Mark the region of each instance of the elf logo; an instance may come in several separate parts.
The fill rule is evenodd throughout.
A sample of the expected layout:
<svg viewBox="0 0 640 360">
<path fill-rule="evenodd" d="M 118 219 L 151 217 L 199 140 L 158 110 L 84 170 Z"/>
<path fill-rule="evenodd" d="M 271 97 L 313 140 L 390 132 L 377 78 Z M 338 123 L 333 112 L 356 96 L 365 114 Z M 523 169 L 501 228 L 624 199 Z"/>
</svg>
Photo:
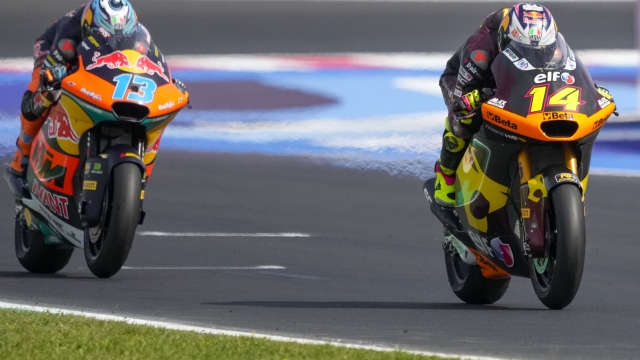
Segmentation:
<svg viewBox="0 0 640 360">
<path fill-rule="evenodd" d="M 575 83 L 575 77 L 567 73 L 555 72 L 549 71 L 549 72 L 536 75 L 534 79 L 535 83 L 539 84 L 547 82 L 555 82 L 561 80 L 569 85 Z"/>
<path fill-rule="evenodd" d="M 560 80 L 569 85 L 570 85 L 576 82 L 576 78 L 568 73 L 562 73 L 558 71 L 549 71 L 549 72 L 536 75 L 536 76 L 533 80 L 536 84 L 540 84 L 548 82 L 554 82 Z"/>
</svg>

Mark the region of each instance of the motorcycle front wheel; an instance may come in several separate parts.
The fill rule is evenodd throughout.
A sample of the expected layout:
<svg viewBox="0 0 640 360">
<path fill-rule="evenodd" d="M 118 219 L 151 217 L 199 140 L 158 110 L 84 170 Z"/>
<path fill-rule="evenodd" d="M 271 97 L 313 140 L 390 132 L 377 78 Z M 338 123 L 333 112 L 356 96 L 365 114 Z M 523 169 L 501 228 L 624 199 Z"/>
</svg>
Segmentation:
<svg viewBox="0 0 640 360">
<path fill-rule="evenodd" d="M 544 258 L 530 258 L 529 264 L 531 280 L 536 294 L 541 302 L 550 309 L 561 309 L 569 305 L 575 297 L 580 285 L 584 266 L 586 239 L 584 209 L 581 192 L 575 185 L 567 183 L 558 186 L 550 191 L 550 210 L 545 217 L 547 239 L 550 243 L 548 252 Z"/>
<path fill-rule="evenodd" d="M 124 264 L 129 254 L 140 218 L 141 210 L 141 202 L 142 174 L 140 168 L 134 163 L 123 163 L 113 169 L 112 180 L 108 187 L 104 197 L 103 214 L 100 224 L 95 227 L 85 229 L 84 250 L 86 262 L 91 272 L 99 278 L 108 278 L 116 274 Z"/>
</svg>

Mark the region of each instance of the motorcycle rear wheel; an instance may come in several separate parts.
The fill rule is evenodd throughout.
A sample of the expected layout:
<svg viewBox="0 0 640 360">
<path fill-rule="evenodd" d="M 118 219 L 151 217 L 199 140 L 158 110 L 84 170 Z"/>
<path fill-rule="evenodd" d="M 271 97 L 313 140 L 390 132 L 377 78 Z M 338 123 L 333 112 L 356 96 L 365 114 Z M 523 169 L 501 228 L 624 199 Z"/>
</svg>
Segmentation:
<svg viewBox="0 0 640 360">
<path fill-rule="evenodd" d="M 549 252 L 542 272 L 543 265 L 539 265 L 540 269 L 536 269 L 535 259 L 530 258 L 529 264 L 531 279 L 535 292 L 541 302 L 550 309 L 561 309 L 569 305 L 574 298 L 580 286 L 584 265 L 586 241 L 584 210 L 581 192 L 575 185 L 567 183 L 558 186 L 550 191 L 550 212 L 546 215 L 548 234 L 550 241 Z"/>
<path fill-rule="evenodd" d="M 456 296 L 461 300 L 469 304 L 492 304 L 499 300 L 506 292 L 509 286 L 510 278 L 496 279 L 488 279 L 483 276 L 479 265 L 470 265 L 464 262 L 457 256 L 451 254 L 445 250 L 445 261 L 449 283 L 451 288 Z"/>
<path fill-rule="evenodd" d="M 49 274 L 55 273 L 61 270 L 67 265 L 74 250 L 72 247 L 62 247 L 46 244 L 41 232 L 27 229 L 18 216 L 15 221 L 15 246 L 16 256 L 21 265 L 28 271 L 32 273 Z"/>
<path fill-rule="evenodd" d="M 90 229 L 85 229 L 84 250 L 86 263 L 93 274 L 101 278 L 108 278 L 116 274 L 123 267 L 131 248 L 141 213 L 141 198 L 142 176 L 140 168 L 134 163 L 123 163 L 114 168 L 111 182 L 105 195 L 105 207 L 103 211 L 103 219 L 99 225 Z"/>
</svg>

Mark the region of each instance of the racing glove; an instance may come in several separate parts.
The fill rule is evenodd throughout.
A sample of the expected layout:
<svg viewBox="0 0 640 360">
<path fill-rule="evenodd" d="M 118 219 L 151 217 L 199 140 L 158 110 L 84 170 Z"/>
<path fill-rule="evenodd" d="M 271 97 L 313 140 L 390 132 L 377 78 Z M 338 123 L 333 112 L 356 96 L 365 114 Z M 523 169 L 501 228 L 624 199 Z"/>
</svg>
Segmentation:
<svg viewBox="0 0 640 360">
<path fill-rule="evenodd" d="M 41 80 L 44 88 L 49 88 L 55 90 L 60 89 L 61 84 L 63 79 L 68 75 L 68 69 L 63 65 L 55 65 L 48 67 L 43 67 L 41 71 Z"/>
<path fill-rule="evenodd" d="M 481 122 L 477 120 L 480 114 L 477 110 L 480 106 L 483 100 L 479 90 L 474 90 L 463 95 L 455 100 L 452 107 L 453 119 L 452 118 L 454 124 L 459 124 L 460 126 L 454 126 L 454 132 L 459 134 L 466 138 L 472 133 L 476 132 Z"/>
</svg>

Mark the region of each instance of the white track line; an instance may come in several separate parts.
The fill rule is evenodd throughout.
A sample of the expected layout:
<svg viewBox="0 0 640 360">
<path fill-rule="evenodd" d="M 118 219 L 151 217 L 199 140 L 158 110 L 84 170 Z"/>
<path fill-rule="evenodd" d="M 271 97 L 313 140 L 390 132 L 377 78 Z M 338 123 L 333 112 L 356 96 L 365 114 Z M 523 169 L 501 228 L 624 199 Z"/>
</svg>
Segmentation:
<svg viewBox="0 0 640 360">
<path fill-rule="evenodd" d="M 140 232 L 136 235 L 143 236 L 175 237 L 263 237 L 272 238 L 276 237 L 289 238 L 307 238 L 313 235 L 302 233 L 190 233 L 186 232 L 184 233 L 178 232 L 174 233 L 170 232 L 164 232 L 148 231 L 146 232 Z"/>
<path fill-rule="evenodd" d="M 226 266 L 217 267 L 213 266 L 191 267 L 134 267 L 124 266 L 120 269 L 127 270 L 285 270 L 286 267 L 275 265 L 266 265 L 264 266 L 235 266 L 237 267 L 230 266 Z"/>
<path fill-rule="evenodd" d="M 259 334 L 253 331 L 235 331 L 216 328 L 199 327 L 164 321 L 158 321 L 135 318 L 84 311 L 70 310 L 54 307 L 24 305 L 15 303 L 4 302 L 0 302 L 0 308 L 56 314 L 79 316 L 90 318 L 102 321 L 114 321 L 123 322 L 133 325 L 140 325 L 173 330 L 194 332 L 213 335 L 241 336 L 265 339 L 273 341 L 290 342 L 302 344 L 319 345 L 331 345 L 341 347 L 385 352 L 402 351 L 407 353 L 428 356 L 437 356 L 449 358 L 453 357 L 468 360 L 505 360 L 506 358 L 487 357 L 479 356 L 452 354 L 423 351 L 419 351 L 403 350 L 398 347 L 394 347 L 371 345 L 364 345 L 360 343 L 348 343 L 337 339 L 317 340 L 313 340 L 302 338 L 269 335 L 265 334 Z"/>
</svg>

